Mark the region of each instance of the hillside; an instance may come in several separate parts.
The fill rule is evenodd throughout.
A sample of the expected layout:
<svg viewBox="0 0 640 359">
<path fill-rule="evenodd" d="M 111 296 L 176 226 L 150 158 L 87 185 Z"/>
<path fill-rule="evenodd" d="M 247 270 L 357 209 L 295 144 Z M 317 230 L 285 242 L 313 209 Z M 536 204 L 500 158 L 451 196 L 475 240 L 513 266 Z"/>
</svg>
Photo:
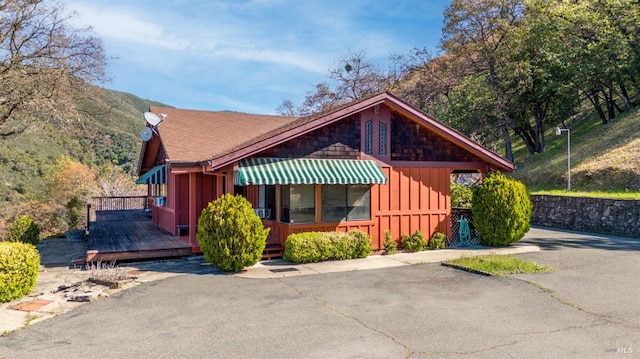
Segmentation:
<svg viewBox="0 0 640 359">
<path fill-rule="evenodd" d="M 570 126 L 571 130 L 571 175 L 572 191 L 621 192 L 640 192 L 640 121 L 640 110 L 636 109 L 608 124 L 604 125 L 595 116 L 574 121 Z M 517 169 L 513 176 L 524 182 L 532 191 L 549 190 L 563 190 L 567 188 L 567 135 L 564 131 L 561 136 L 556 136 L 552 128 L 545 133 L 546 148 L 543 153 L 530 156 L 522 144 L 515 149 L 515 154 Z"/>
<path fill-rule="evenodd" d="M 64 155 L 92 167 L 97 167 L 108 163 L 112 163 L 122 167 L 125 171 L 134 174 L 140 147 L 139 131 L 144 125 L 143 113 L 152 105 L 162 106 L 166 105 L 140 98 L 131 94 L 91 87 L 82 100 L 78 101 L 78 107 L 83 115 L 79 118 L 69 120 L 61 127 L 55 127 L 48 123 L 45 114 L 39 122 L 32 124 L 25 132 L 4 138 L 0 138 L 0 211 L 0 227 L 4 226 L 4 221 L 12 216 L 11 209 L 13 204 L 21 203 L 27 198 L 46 198 L 45 176 L 60 156 Z"/>
</svg>

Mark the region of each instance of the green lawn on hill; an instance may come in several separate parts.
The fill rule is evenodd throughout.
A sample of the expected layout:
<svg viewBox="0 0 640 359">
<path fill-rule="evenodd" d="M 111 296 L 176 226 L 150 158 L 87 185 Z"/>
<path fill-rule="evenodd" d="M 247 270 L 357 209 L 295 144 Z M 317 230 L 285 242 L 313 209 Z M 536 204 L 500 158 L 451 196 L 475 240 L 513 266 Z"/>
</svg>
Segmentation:
<svg viewBox="0 0 640 359">
<path fill-rule="evenodd" d="M 567 193 L 567 135 L 565 131 L 559 136 L 555 136 L 555 126 L 545 133 L 546 148 L 543 153 L 531 156 L 521 142 L 514 143 L 514 153 L 517 168 L 512 175 L 525 183 L 532 193 L 572 195 L 623 198 L 640 198 L 640 111 L 637 109 L 629 113 L 624 114 L 611 123 L 604 125 L 597 119 L 593 118 L 577 122 L 570 126 L 571 132 L 571 192 Z"/>
</svg>

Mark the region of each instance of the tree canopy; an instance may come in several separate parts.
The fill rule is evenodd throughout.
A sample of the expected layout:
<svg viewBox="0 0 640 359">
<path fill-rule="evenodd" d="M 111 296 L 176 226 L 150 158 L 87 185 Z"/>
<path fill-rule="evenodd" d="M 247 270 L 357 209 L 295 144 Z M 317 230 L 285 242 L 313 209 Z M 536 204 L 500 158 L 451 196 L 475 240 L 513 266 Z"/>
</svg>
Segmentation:
<svg viewBox="0 0 640 359">
<path fill-rule="evenodd" d="M 75 14 L 66 12 L 62 4 L 43 0 L 0 0 L 0 85 L 0 138 L 22 131 L 45 113 L 51 122 L 62 121 L 75 117 L 76 111 L 73 99 L 82 87 L 84 82 L 99 82 L 107 79 L 105 71 L 107 60 L 103 48 L 102 40 L 93 34 L 91 28 L 76 28 L 70 24 Z"/>
<path fill-rule="evenodd" d="M 570 126 L 584 106 L 591 107 L 604 124 L 611 122 L 620 114 L 640 105 L 640 3 L 636 0 L 453 0 L 444 13 L 444 24 L 440 44 L 440 53 L 435 54 L 423 49 L 415 49 L 409 55 L 391 55 L 389 70 L 383 71 L 369 63 L 363 51 L 353 53 L 339 61 L 329 74 L 331 82 L 319 84 L 300 107 L 296 108 L 289 100 L 278 111 L 290 115 L 303 115 L 320 111 L 332 106 L 384 90 L 390 91 L 428 113 L 481 142 L 503 143 L 505 157 L 513 161 L 512 137 L 520 138 L 531 155 L 545 150 L 545 131 L 556 126 Z"/>
</svg>

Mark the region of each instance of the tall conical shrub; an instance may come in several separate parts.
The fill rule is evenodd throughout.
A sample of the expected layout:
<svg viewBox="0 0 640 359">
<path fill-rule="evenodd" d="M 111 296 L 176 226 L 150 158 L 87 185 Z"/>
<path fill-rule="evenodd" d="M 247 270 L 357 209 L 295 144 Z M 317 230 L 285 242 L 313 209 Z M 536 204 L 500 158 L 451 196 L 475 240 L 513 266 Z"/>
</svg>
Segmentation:
<svg viewBox="0 0 640 359">
<path fill-rule="evenodd" d="M 524 184 L 514 179 L 497 172 L 490 172 L 481 185 L 474 189 L 472 201 L 473 223 L 478 232 L 481 244 L 493 246 L 504 246 L 520 240 L 530 230 L 530 222 L 533 211 L 533 205 L 529 197 L 528 190 Z"/>
<path fill-rule="evenodd" d="M 239 272 L 245 267 L 254 265 L 261 259 L 263 251 L 266 245 L 266 239 L 270 228 L 264 228 L 261 220 L 255 213 L 249 201 L 245 197 L 226 194 L 220 198 L 209 203 L 208 207 L 203 211 L 198 221 L 197 236 L 198 242 L 206 260 L 224 271 L 232 271 Z"/>
</svg>

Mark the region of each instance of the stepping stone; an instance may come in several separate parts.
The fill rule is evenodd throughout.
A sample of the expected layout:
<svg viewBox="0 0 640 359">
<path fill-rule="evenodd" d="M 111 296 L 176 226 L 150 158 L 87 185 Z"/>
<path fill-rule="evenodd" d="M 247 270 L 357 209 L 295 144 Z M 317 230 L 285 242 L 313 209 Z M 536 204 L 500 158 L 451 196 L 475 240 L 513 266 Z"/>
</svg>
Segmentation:
<svg viewBox="0 0 640 359">
<path fill-rule="evenodd" d="M 37 299 L 29 302 L 19 303 L 15 305 L 9 306 L 9 309 L 32 312 L 33 311 L 37 311 L 41 309 L 43 307 L 53 302 L 51 300 Z"/>
</svg>

